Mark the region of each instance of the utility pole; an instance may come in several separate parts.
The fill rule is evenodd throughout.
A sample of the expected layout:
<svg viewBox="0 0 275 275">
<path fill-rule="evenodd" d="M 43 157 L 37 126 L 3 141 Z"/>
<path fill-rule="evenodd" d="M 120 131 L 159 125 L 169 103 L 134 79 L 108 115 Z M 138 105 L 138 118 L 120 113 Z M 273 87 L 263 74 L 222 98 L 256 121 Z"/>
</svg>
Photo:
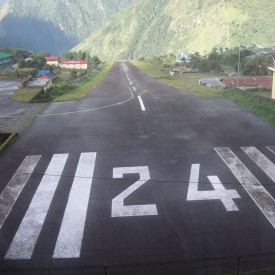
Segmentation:
<svg viewBox="0 0 275 275">
<path fill-rule="evenodd" d="M 238 70 L 237 85 L 237 89 L 239 87 L 239 83 L 240 71 L 240 44 L 239 46 L 238 61 Z"/>
</svg>

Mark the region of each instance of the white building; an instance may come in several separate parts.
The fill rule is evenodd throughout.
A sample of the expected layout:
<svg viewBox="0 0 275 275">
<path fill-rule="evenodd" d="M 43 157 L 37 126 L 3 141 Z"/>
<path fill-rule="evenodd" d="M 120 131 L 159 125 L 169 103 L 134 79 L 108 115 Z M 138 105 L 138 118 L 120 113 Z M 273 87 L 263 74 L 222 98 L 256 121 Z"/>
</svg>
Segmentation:
<svg viewBox="0 0 275 275">
<path fill-rule="evenodd" d="M 63 61 L 59 63 L 59 65 L 61 68 L 70 69 L 80 69 L 87 70 L 88 68 L 88 61 L 86 60 L 65 60 L 67 61 Z"/>
<path fill-rule="evenodd" d="M 59 65 L 59 57 L 57 56 L 47 56 L 49 57 L 45 57 L 46 62 L 48 65 L 57 66 Z"/>
</svg>

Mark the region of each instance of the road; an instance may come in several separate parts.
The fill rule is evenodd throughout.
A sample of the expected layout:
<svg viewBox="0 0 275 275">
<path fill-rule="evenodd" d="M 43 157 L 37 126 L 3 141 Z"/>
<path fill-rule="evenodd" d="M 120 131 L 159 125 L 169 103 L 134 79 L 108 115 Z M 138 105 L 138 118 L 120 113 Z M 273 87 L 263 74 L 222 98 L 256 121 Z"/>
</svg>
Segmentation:
<svg viewBox="0 0 275 275">
<path fill-rule="evenodd" d="M 117 62 L 101 84 L 85 99 L 74 102 L 52 103 L 40 114 L 36 116 L 32 123 L 0 156 L 0 258 L 0 269 L 27 268 L 62 270 L 67 269 L 66 274 L 80 274 L 72 271 L 94 270 L 94 274 L 103 274 L 102 265 L 111 267 L 108 274 L 186 274 L 220 274 L 227 271 L 235 271 L 237 255 L 256 254 L 275 251 L 275 137 L 275 129 L 254 115 L 225 98 L 198 98 L 163 84 L 145 75 L 129 62 Z M 266 266 L 273 261 L 266 256 L 244 262 L 243 268 Z M 218 261 L 213 259 L 222 257 L 226 259 Z"/>
</svg>

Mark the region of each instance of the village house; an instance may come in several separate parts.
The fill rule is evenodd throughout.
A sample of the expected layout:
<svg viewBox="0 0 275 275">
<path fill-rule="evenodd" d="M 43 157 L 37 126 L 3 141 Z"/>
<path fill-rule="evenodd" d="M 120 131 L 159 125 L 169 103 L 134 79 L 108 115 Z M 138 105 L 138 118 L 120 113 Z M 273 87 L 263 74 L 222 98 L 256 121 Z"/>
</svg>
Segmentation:
<svg viewBox="0 0 275 275">
<path fill-rule="evenodd" d="M 275 101 L 275 67 L 269 67 L 269 68 L 273 73 L 272 89 L 272 99 L 274 99 Z M 274 64 L 275 66 L 275 63 Z"/>
<path fill-rule="evenodd" d="M 48 65 L 55 66 L 59 66 L 59 57 L 57 56 L 47 56 L 49 57 L 45 57 L 46 62 Z"/>
<path fill-rule="evenodd" d="M 3 70 L 10 69 L 12 65 L 12 59 L 11 61 L 12 56 L 11 54 L 5 53 L 0 53 L 0 70 Z"/>
<path fill-rule="evenodd" d="M 61 62 L 60 61 L 59 65 L 61 68 L 70 69 L 78 69 L 87 70 L 88 68 L 88 64 L 90 63 L 86 60 L 66 60 Z"/>
</svg>

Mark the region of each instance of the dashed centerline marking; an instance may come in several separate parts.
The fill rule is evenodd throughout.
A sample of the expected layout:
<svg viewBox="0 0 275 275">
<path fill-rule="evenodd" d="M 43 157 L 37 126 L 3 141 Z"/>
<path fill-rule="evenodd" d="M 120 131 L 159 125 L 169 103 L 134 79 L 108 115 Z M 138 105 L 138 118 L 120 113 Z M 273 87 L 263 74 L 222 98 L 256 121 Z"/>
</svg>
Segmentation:
<svg viewBox="0 0 275 275">
<path fill-rule="evenodd" d="M 133 90 L 136 92 L 137 91 L 135 87 L 133 87 Z"/>
<path fill-rule="evenodd" d="M 145 112 L 146 110 L 143 102 L 141 97 L 139 95 L 138 97 L 142 111 Z"/>
</svg>

